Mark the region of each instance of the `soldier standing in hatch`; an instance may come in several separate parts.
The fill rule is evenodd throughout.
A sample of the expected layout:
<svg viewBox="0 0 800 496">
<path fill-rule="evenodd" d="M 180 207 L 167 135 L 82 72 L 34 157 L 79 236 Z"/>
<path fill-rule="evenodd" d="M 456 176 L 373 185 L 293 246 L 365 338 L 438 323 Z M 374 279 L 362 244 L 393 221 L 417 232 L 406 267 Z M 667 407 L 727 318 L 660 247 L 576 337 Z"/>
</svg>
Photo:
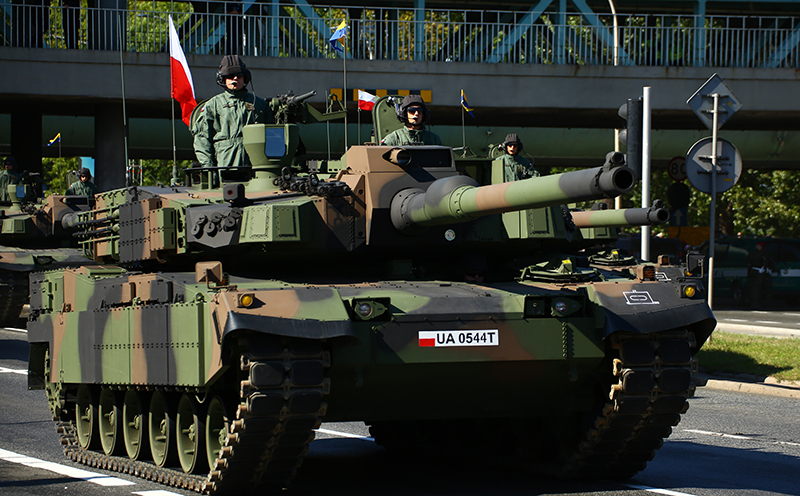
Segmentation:
<svg viewBox="0 0 800 496">
<path fill-rule="evenodd" d="M 539 177 L 540 173 L 534 168 L 530 160 L 520 155 L 523 145 L 517 134 L 510 133 L 506 136 L 505 140 L 500 146 L 504 152 L 503 158 L 504 168 L 504 181 L 507 182 L 527 179 L 533 177 Z"/>
<path fill-rule="evenodd" d="M 748 280 L 750 295 L 750 305 L 754 308 L 761 308 L 764 302 L 768 302 L 771 298 L 771 272 L 773 268 L 773 261 L 762 251 L 767 244 L 763 242 L 757 242 L 754 250 L 748 254 L 745 261 L 748 267 Z"/>
<path fill-rule="evenodd" d="M 268 109 L 265 101 L 248 92 L 246 86 L 251 81 L 251 73 L 238 55 L 227 55 L 222 59 L 216 78 L 216 83 L 226 90 L 211 98 L 201 107 L 199 116 L 193 123 L 194 147 L 197 158 L 202 167 L 242 167 L 249 166 L 250 162 L 243 145 L 243 127 L 248 124 L 267 123 Z"/>
<path fill-rule="evenodd" d="M 20 175 L 16 170 L 17 165 L 14 157 L 8 156 L 4 161 L 4 167 L 2 171 L 0 171 L 0 204 L 5 205 L 11 205 L 12 201 L 12 198 L 8 191 L 8 186 L 12 184 L 18 184 L 20 180 Z"/>
<path fill-rule="evenodd" d="M 420 95 L 411 94 L 405 97 L 402 102 L 398 114 L 398 119 L 405 124 L 382 139 L 381 145 L 394 146 L 421 145 L 442 145 L 442 141 L 438 135 L 430 131 L 425 129 L 425 124 L 429 121 L 430 113 L 424 101 Z"/>
<path fill-rule="evenodd" d="M 93 197 L 99 191 L 97 186 L 91 181 L 92 177 L 91 171 L 85 167 L 79 170 L 79 180 L 72 183 L 65 193 L 68 196 L 82 196 Z"/>
</svg>

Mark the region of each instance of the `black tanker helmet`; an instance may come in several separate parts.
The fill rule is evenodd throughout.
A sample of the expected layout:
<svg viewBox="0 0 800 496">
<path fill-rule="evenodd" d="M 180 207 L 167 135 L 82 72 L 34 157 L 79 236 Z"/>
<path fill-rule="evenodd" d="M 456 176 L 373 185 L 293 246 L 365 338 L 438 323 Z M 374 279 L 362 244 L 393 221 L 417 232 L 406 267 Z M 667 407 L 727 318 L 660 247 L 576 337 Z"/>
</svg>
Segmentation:
<svg viewBox="0 0 800 496">
<path fill-rule="evenodd" d="M 86 176 L 87 176 L 88 180 L 91 180 L 92 178 L 91 170 L 85 167 L 83 168 L 81 168 L 79 172 L 79 177 Z"/>
<path fill-rule="evenodd" d="M 4 161 L 3 163 L 3 167 L 6 165 L 11 165 L 14 170 L 17 168 L 17 164 L 15 158 L 12 156 L 7 156 Z"/>
<path fill-rule="evenodd" d="M 216 81 L 219 86 L 226 87 L 225 82 L 225 76 L 238 75 L 243 75 L 244 79 L 245 85 L 249 83 L 251 79 L 251 74 L 242 60 L 238 55 L 227 55 L 222 58 L 216 77 Z"/>
<path fill-rule="evenodd" d="M 522 152 L 523 144 L 516 133 L 511 133 L 506 136 L 505 140 L 502 145 L 503 149 L 507 152 L 507 146 L 511 143 L 516 143 L 518 146 L 518 151 Z"/>
<path fill-rule="evenodd" d="M 407 109 L 411 107 L 421 107 L 423 115 L 422 123 L 425 124 L 429 122 L 430 113 L 422 97 L 417 94 L 410 94 L 405 97 L 397 110 L 397 115 L 399 120 L 407 124 L 408 124 L 407 115 Z"/>
</svg>

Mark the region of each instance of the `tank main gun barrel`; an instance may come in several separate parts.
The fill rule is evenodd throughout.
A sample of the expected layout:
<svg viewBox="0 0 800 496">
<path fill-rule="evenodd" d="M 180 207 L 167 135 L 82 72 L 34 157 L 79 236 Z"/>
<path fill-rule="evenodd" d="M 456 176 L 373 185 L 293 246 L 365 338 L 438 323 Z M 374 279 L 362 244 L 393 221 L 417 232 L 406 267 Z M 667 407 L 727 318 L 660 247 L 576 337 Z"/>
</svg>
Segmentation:
<svg viewBox="0 0 800 496">
<path fill-rule="evenodd" d="M 592 210 L 586 211 L 575 211 L 571 212 L 572 218 L 576 227 L 581 228 L 592 228 L 615 227 L 638 226 L 659 225 L 668 221 L 670 216 L 668 211 L 660 200 L 656 200 L 651 207 L 643 208 L 615 209 Z"/>
<path fill-rule="evenodd" d="M 631 190 L 635 184 L 635 175 L 628 167 L 607 165 L 595 168 L 480 187 L 471 177 L 461 175 L 444 178 L 432 182 L 426 191 L 416 188 L 403 190 L 394 197 L 391 204 L 391 216 L 393 224 L 399 231 L 414 226 L 426 226 L 450 223 L 465 222 L 485 215 L 536 208 L 595 199 L 612 198 Z"/>
<path fill-rule="evenodd" d="M 287 105 L 293 105 L 298 104 L 316 95 L 316 90 L 312 90 L 308 92 L 300 95 L 293 95 L 287 97 Z"/>
</svg>

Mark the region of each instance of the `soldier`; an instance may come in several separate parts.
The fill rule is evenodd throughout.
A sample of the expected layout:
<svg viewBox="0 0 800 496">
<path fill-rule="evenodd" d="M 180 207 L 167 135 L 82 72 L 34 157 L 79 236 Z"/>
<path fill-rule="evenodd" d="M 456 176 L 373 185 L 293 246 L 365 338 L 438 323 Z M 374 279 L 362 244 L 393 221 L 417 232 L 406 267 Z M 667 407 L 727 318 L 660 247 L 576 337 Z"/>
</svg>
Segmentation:
<svg viewBox="0 0 800 496">
<path fill-rule="evenodd" d="M 80 168 L 79 175 L 79 180 L 72 183 L 65 193 L 68 196 L 82 196 L 93 197 L 99 191 L 96 185 L 91 181 L 92 177 L 91 171 L 87 168 Z"/>
<path fill-rule="evenodd" d="M 400 106 L 398 114 L 398 119 L 404 123 L 404 126 L 387 135 L 381 142 L 382 145 L 395 146 L 420 145 L 442 145 L 442 141 L 438 135 L 430 131 L 425 129 L 425 124 L 429 121 L 430 113 L 424 101 L 420 95 L 411 94 L 405 97 Z"/>
<path fill-rule="evenodd" d="M 0 204 L 7 205 L 11 205 L 12 201 L 12 198 L 8 191 L 8 186 L 11 184 L 18 184 L 20 180 L 20 175 L 16 170 L 17 165 L 13 156 L 8 156 L 4 161 L 4 169 L 0 173 Z"/>
<path fill-rule="evenodd" d="M 754 308 L 761 308 L 764 301 L 768 302 L 771 298 L 771 272 L 773 268 L 773 261 L 763 252 L 766 242 L 757 242 L 754 250 L 748 254 L 745 261 L 748 267 L 748 280 L 750 295 L 750 305 Z"/>
<path fill-rule="evenodd" d="M 249 159 L 244 149 L 242 128 L 248 124 L 267 123 L 268 109 L 265 101 L 248 92 L 246 86 L 251 80 L 251 73 L 238 55 L 227 55 L 221 60 L 216 82 L 226 90 L 210 99 L 200 108 L 200 115 L 193 123 L 194 147 L 197 158 L 202 167 L 242 167 L 251 165 Z"/>
<path fill-rule="evenodd" d="M 505 140 L 500 146 L 504 152 L 503 158 L 504 168 L 504 181 L 507 182 L 525 179 L 533 177 L 539 177 L 540 173 L 534 168 L 531 162 L 526 158 L 519 155 L 523 148 L 523 145 L 517 134 L 511 133 L 506 136 Z"/>
</svg>

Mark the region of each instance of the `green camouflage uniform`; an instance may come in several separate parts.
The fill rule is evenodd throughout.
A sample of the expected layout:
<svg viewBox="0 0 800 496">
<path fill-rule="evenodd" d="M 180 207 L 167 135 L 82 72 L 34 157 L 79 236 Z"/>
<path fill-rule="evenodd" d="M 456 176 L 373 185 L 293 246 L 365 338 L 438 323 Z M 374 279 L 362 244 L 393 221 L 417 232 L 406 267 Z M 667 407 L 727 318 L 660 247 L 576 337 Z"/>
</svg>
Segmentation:
<svg viewBox="0 0 800 496">
<path fill-rule="evenodd" d="M 529 160 L 518 155 L 503 154 L 504 172 L 504 181 L 507 182 L 520 180 L 535 177 L 539 177 L 540 173 L 534 168 Z"/>
<path fill-rule="evenodd" d="M 236 167 L 249 166 L 250 162 L 243 145 L 243 127 L 247 124 L 267 123 L 268 108 L 266 102 L 243 89 L 236 91 L 225 91 L 209 99 L 202 107 L 200 117 L 193 123 L 194 148 L 198 160 L 203 167 Z"/>
<path fill-rule="evenodd" d="M 381 143 L 382 145 L 393 146 L 422 145 L 442 145 L 442 141 L 438 135 L 426 129 L 418 130 L 409 129 L 408 127 L 404 126 L 399 129 L 395 130 L 384 138 Z"/>
<path fill-rule="evenodd" d="M 98 188 L 93 182 L 89 181 L 83 182 L 79 180 L 71 184 L 64 195 L 71 196 L 93 196 L 99 192 Z"/>
<path fill-rule="evenodd" d="M 5 203 L 12 203 L 12 196 L 8 192 L 8 186 L 11 184 L 18 184 L 20 180 L 20 174 L 13 170 L 7 170 L 3 169 L 0 173 L 0 202 Z"/>
</svg>

